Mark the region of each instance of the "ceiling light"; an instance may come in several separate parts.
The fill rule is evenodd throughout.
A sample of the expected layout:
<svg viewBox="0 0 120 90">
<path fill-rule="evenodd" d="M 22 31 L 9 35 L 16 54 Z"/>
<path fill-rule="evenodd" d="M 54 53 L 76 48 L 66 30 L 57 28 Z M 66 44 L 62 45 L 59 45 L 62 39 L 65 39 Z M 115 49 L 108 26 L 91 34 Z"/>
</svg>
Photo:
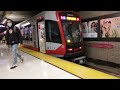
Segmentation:
<svg viewBox="0 0 120 90">
<path fill-rule="evenodd" d="M 29 25 L 31 23 L 28 22 L 20 26 L 24 26 L 22 27 Z"/>
<path fill-rule="evenodd" d="M 1 23 L 4 24 L 7 20 L 8 19 L 3 19 L 5 20 Z"/>
</svg>

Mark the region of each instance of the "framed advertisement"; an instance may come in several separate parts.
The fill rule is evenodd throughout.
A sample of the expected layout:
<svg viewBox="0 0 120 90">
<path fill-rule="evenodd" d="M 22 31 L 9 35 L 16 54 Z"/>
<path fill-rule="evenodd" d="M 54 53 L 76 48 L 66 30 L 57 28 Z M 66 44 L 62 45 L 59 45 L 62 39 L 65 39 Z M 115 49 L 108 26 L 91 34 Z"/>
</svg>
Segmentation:
<svg viewBox="0 0 120 90">
<path fill-rule="evenodd" d="M 86 38 L 97 38 L 98 36 L 98 29 L 99 31 L 98 24 L 98 20 L 94 20 L 94 21 L 83 22 L 82 25 L 83 37 Z"/>
<path fill-rule="evenodd" d="M 101 34 L 100 32 L 102 38 L 120 38 L 120 17 L 112 17 L 114 18 L 101 19 L 100 22 L 100 30 Z"/>
</svg>

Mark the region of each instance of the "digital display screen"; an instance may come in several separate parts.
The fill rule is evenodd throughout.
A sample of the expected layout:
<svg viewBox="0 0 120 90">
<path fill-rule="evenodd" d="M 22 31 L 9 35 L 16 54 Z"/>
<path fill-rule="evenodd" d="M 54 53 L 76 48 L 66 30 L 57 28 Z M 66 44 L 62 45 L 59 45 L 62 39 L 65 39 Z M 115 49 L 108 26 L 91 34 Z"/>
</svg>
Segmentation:
<svg viewBox="0 0 120 90">
<path fill-rule="evenodd" d="M 76 17 L 71 17 L 65 16 L 61 16 L 61 20 L 67 20 L 76 21 L 80 21 L 80 19 Z"/>
</svg>

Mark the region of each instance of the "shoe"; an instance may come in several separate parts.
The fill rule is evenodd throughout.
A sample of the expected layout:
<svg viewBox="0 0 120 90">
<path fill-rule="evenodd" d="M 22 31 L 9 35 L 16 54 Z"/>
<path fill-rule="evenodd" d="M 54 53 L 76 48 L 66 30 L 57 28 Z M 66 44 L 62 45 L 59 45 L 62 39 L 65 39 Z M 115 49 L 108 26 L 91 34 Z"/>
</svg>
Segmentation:
<svg viewBox="0 0 120 90">
<path fill-rule="evenodd" d="M 12 69 L 17 67 L 17 65 L 13 65 L 9 68 Z"/>
</svg>

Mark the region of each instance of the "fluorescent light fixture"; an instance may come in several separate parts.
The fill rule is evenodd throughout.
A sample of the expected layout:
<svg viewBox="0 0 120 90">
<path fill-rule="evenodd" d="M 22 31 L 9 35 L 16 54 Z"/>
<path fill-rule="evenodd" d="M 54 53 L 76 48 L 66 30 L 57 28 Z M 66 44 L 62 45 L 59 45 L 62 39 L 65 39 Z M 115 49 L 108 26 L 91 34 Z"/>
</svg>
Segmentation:
<svg viewBox="0 0 120 90">
<path fill-rule="evenodd" d="M 0 25 L 0 27 L 6 27 L 4 25 Z"/>
<path fill-rule="evenodd" d="M 19 27 L 19 24 L 14 25 L 17 27 Z"/>
<path fill-rule="evenodd" d="M 28 22 L 20 26 L 24 26 L 22 27 L 29 25 L 31 23 Z"/>
<path fill-rule="evenodd" d="M 8 19 L 3 19 L 5 20 L 1 23 L 4 24 L 7 20 Z"/>
</svg>

